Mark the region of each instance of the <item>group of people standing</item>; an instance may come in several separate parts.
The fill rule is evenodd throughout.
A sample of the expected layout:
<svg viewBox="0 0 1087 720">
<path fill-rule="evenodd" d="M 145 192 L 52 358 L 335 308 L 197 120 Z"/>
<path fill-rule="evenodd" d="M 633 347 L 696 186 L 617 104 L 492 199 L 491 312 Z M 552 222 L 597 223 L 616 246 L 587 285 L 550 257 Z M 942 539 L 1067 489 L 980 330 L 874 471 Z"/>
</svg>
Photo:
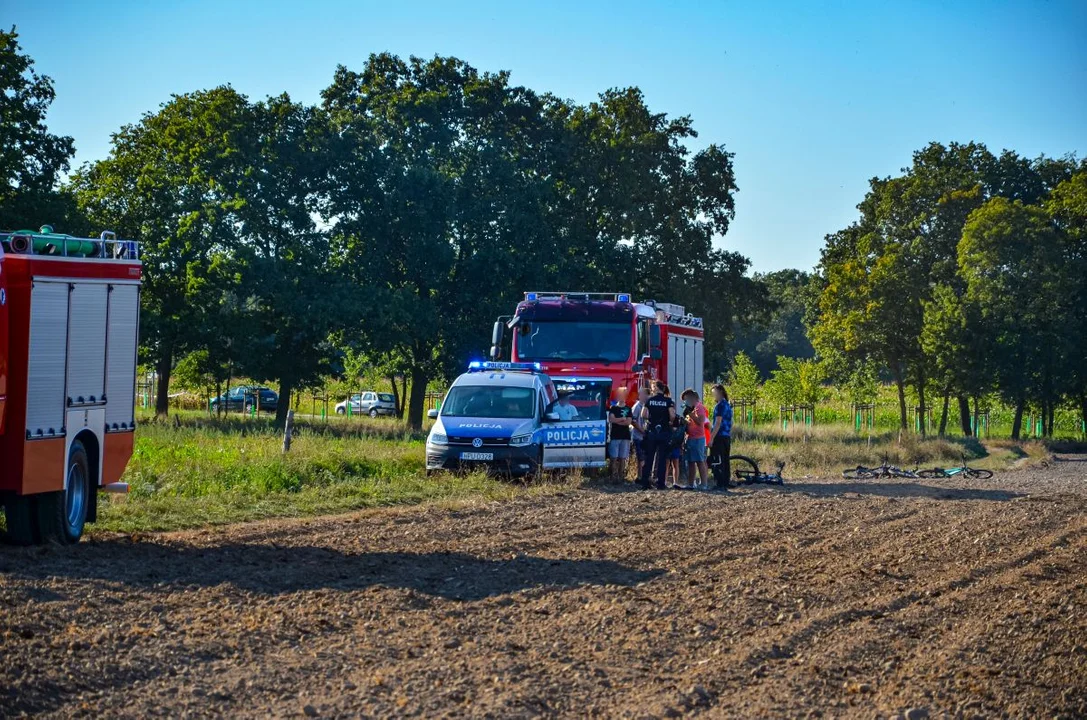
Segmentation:
<svg viewBox="0 0 1087 720">
<path fill-rule="evenodd" d="M 637 472 L 640 484 L 645 488 L 703 490 L 709 490 L 709 476 L 712 469 L 715 489 L 723 490 L 729 487 L 732 418 L 733 414 L 725 388 L 719 384 L 713 386 L 713 413 L 709 415 L 697 391 L 692 388 L 685 389 L 681 395 L 682 406 L 678 409 L 667 385 L 654 380 L 651 391 L 645 388 L 640 389 L 638 401 L 631 407 L 626 406 L 626 388 L 619 389 L 617 402 L 608 410 L 611 429 L 610 453 L 613 480 L 625 480 L 628 457 L 632 446 L 638 463 Z M 681 464 L 685 465 L 686 473 L 681 472 Z"/>
</svg>

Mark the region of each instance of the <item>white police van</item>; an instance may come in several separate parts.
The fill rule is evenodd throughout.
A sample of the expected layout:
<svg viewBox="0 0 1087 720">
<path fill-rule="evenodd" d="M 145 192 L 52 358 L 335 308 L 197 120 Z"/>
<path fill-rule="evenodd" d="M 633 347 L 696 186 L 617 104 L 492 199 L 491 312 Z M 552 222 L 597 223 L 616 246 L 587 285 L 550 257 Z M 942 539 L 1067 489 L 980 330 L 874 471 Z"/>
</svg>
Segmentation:
<svg viewBox="0 0 1087 720">
<path fill-rule="evenodd" d="M 558 400 L 558 392 L 550 377 L 542 372 L 539 363 L 471 362 L 468 371 L 455 380 L 438 410 L 431 410 L 429 416 L 436 420 L 426 441 L 426 471 L 468 469 L 483 467 L 500 473 L 527 474 L 539 469 L 588 468 L 604 467 L 607 435 L 606 411 L 607 395 L 589 401 L 581 400 L 577 418 L 562 422 L 552 409 Z"/>
</svg>

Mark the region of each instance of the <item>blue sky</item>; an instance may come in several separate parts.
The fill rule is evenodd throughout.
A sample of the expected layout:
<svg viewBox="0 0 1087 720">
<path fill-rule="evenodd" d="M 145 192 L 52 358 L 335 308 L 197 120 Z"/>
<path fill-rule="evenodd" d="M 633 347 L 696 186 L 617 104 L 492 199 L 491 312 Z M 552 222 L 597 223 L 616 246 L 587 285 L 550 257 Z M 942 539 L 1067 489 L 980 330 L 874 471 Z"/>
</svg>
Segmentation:
<svg viewBox="0 0 1087 720">
<path fill-rule="evenodd" d="M 995 151 L 1008 147 L 1026 155 L 1087 154 L 1087 2 L 873 2 L 869 3 L 671 2 L 521 2 L 327 1 L 51 2 L 47 0 L 0 0 L 4 25 L 17 24 L 23 48 L 55 82 L 58 96 L 48 118 L 51 130 L 76 138 L 76 164 L 105 156 L 111 133 L 179 93 L 228 83 L 254 98 L 286 91 L 296 99 L 315 103 L 338 63 L 360 69 L 370 53 L 387 50 L 403 56 L 455 55 L 484 70 L 511 70 L 513 82 L 585 103 L 609 87 L 640 86 L 653 110 L 691 115 L 700 134 L 694 148 L 715 141 L 734 153 L 739 187 L 736 221 L 721 243 L 750 257 L 756 271 L 815 265 L 824 235 L 850 223 L 870 177 L 890 174 L 909 164 L 911 152 L 930 141 L 978 140 Z"/>
</svg>

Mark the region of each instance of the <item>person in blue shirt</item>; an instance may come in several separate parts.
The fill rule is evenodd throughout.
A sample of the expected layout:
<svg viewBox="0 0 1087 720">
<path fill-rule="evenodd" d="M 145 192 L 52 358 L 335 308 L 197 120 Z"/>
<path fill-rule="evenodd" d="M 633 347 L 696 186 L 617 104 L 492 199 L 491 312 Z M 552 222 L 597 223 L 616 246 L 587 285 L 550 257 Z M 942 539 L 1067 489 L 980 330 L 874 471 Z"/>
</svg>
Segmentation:
<svg viewBox="0 0 1087 720">
<path fill-rule="evenodd" d="M 715 482 L 716 489 L 723 490 L 731 486 L 730 479 L 730 466 L 729 457 L 731 453 L 731 444 L 730 440 L 733 418 L 733 411 L 728 399 L 727 392 L 721 384 L 715 384 L 712 389 L 714 399 L 713 420 L 711 435 L 710 463 Z"/>
</svg>

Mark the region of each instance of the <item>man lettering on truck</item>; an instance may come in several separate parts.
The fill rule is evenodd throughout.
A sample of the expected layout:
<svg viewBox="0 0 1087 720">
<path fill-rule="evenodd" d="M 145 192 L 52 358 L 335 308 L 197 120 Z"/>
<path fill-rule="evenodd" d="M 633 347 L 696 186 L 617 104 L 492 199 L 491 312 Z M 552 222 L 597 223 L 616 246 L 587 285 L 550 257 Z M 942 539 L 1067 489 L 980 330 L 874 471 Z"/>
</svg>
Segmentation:
<svg viewBox="0 0 1087 720">
<path fill-rule="evenodd" d="M 676 416 L 675 401 L 666 396 L 663 383 L 654 381 L 654 393 L 645 403 L 642 413 L 646 428 L 644 438 L 645 459 L 641 479 L 641 486 L 648 489 L 650 485 L 650 476 L 655 472 L 657 489 L 666 489 L 665 479 L 667 468 L 672 424 Z"/>
</svg>

